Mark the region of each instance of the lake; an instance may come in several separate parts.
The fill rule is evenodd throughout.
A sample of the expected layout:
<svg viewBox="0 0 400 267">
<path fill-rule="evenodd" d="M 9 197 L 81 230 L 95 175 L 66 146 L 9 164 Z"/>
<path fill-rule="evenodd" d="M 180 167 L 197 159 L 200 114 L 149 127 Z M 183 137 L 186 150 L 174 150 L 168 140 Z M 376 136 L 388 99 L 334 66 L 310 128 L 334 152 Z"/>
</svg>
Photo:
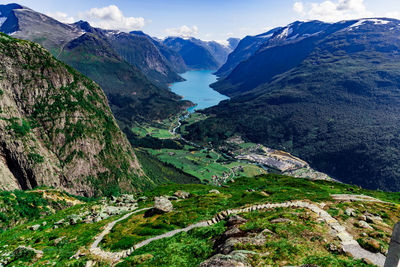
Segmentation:
<svg viewBox="0 0 400 267">
<path fill-rule="evenodd" d="M 181 75 L 186 81 L 174 83 L 171 86 L 171 90 L 175 93 L 184 97 L 183 99 L 188 100 L 196 104 L 196 106 L 188 109 L 189 112 L 193 112 L 196 110 L 204 109 L 213 106 L 217 105 L 220 101 L 225 100 L 230 98 L 219 93 L 210 87 L 209 85 L 217 81 L 217 77 L 211 73 L 215 71 L 205 70 L 194 71 L 189 71 Z"/>
</svg>

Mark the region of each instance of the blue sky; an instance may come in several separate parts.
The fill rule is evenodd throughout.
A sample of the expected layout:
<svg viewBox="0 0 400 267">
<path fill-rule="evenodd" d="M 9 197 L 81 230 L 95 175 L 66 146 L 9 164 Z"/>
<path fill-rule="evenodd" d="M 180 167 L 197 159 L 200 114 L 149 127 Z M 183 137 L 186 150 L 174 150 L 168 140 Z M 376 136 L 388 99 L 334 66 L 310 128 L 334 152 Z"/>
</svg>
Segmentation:
<svg viewBox="0 0 400 267">
<path fill-rule="evenodd" d="M 113 29 L 119 29 L 124 31 L 135 30 L 141 30 L 154 36 L 161 37 L 172 35 L 188 35 L 207 40 L 224 40 L 230 37 L 241 37 L 261 33 L 273 27 L 286 25 L 296 20 L 320 19 L 326 21 L 334 21 L 364 17 L 387 16 L 400 18 L 400 0 L 266 0 L 201 0 L 197 1 L 191 0 L 118 0 L 114 1 L 102 0 L 21 0 L 16 2 L 35 10 L 52 16 L 65 22 L 72 22 L 81 19 L 87 20 L 96 26 Z M 0 0 L 0 3 L 9 3 L 9 1 Z"/>
</svg>

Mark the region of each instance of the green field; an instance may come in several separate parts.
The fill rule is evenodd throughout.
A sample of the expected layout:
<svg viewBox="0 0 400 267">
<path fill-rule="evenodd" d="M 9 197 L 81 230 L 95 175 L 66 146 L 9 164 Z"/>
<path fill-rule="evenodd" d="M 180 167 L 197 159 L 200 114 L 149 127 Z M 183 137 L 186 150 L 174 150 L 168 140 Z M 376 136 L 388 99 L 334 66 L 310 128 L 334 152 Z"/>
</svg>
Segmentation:
<svg viewBox="0 0 400 267">
<path fill-rule="evenodd" d="M 147 126 L 133 126 L 132 129 L 133 133 L 139 136 L 140 137 L 144 137 L 148 135 L 154 137 L 154 138 L 165 139 L 173 138 L 175 136 L 174 135 L 170 133 L 168 129 L 156 128 L 157 127 Z"/>
<path fill-rule="evenodd" d="M 143 147 L 148 153 L 165 163 L 170 164 L 186 173 L 198 178 L 202 181 L 207 181 L 211 182 L 213 178 L 225 182 L 229 181 L 237 177 L 243 176 L 250 177 L 266 173 L 264 169 L 252 164 L 229 160 L 225 158 L 219 153 L 209 148 L 199 149 L 189 145 L 184 145 L 183 149 L 173 149 L 169 148 L 155 149 L 152 147 Z M 178 143 L 180 138 L 180 133 L 185 133 L 185 128 L 189 125 L 207 118 L 206 115 L 199 113 L 193 113 L 186 116 L 182 120 L 182 124 L 175 135 L 171 133 L 179 124 L 179 117 L 183 116 L 184 114 L 169 118 L 157 123 L 140 125 L 138 124 L 131 128 L 132 132 L 140 138 L 148 136 L 158 139 L 175 139 Z M 247 148 L 256 144 L 250 143 L 245 143 Z"/>
<path fill-rule="evenodd" d="M 193 147 L 185 146 L 185 149 L 181 150 L 167 149 L 160 149 L 158 150 L 148 149 L 148 152 L 163 162 L 171 164 L 177 168 L 196 177 L 197 177 L 203 181 L 210 181 L 214 176 L 225 177 L 229 180 L 241 176 L 252 177 L 266 172 L 263 169 L 255 165 L 246 163 L 226 161 L 221 155 L 212 150 L 205 149 L 197 150 Z"/>
</svg>

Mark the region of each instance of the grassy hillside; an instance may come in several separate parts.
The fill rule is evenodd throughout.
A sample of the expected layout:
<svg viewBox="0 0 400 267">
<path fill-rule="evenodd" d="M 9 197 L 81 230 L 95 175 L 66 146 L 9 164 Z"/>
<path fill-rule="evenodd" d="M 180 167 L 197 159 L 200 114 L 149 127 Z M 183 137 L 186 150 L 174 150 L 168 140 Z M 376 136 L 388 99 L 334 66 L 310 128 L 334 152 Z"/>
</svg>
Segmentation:
<svg viewBox="0 0 400 267">
<path fill-rule="evenodd" d="M 311 181 L 275 175 L 269 175 L 248 179 L 242 178 L 224 188 L 205 185 L 164 185 L 137 197 L 146 196 L 147 200 L 139 203 L 139 208 L 152 206 L 154 196 L 171 195 L 179 189 L 190 193 L 189 198 L 173 201 L 174 211 L 149 217 L 140 212 L 118 223 L 99 245 L 107 251 L 120 251 L 148 238 L 204 220 L 211 219 L 216 213 L 226 210 L 261 203 L 279 203 L 291 200 L 305 200 L 311 203 L 321 203 L 321 207 L 342 224 L 367 248 L 372 239 L 379 243 L 378 250 L 387 251 L 392 226 L 399 220 L 399 194 L 363 190 L 357 187 L 331 182 Z M 244 260 L 254 265 L 278 264 L 285 265 L 315 264 L 319 265 L 327 263 L 331 266 L 374 266 L 355 259 L 340 251 L 340 246 L 325 223 L 318 221 L 315 214 L 303 208 L 277 208 L 239 214 L 248 221 L 238 226 L 242 234 L 250 243 L 243 241 L 234 246 L 233 251 L 248 251 Z M 21 245 L 28 246 L 43 252 L 41 257 L 36 258 L 32 255 L 11 254 L 10 260 L 14 266 L 39 266 L 56 262 L 61 265 L 84 265 L 87 261 L 98 262 L 98 266 L 107 266 L 108 262 L 90 254 L 88 249 L 94 238 L 106 224 L 121 217 L 117 215 L 92 223 L 83 222 L 58 224 L 59 220 L 69 218 L 81 214 L 93 213 L 97 209 L 104 206 L 106 202 L 93 201 L 77 205 L 40 219 L 32 218 L 24 223 L 0 234 L 0 250 L 7 255 Z M 212 256 L 223 241 L 223 233 L 232 228 L 225 220 L 211 226 L 203 227 L 153 242 L 135 251 L 128 257 L 122 259 L 119 266 L 191 266 L 199 264 Z M 343 202 L 334 200 L 331 195 L 343 193 L 370 195 L 391 203 L 373 202 Z M 374 227 L 368 230 L 359 227 L 357 217 L 369 213 L 382 217 L 382 222 L 369 223 Z M 349 208 L 353 208 L 356 216 L 348 216 L 345 211 Z M 255 236 L 259 236 L 260 243 L 251 245 Z M 38 224 L 39 228 L 33 231 L 30 227 Z M 211 193 L 210 189 L 216 189 L 221 193 Z"/>
</svg>

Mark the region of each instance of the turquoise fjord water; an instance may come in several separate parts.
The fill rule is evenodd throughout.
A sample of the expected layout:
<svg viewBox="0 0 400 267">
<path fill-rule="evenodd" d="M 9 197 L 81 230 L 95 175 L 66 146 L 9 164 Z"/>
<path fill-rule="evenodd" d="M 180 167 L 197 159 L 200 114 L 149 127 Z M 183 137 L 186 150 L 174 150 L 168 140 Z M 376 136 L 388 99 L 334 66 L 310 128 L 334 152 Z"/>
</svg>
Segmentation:
<svg viewBox="0 0 400 267">
<path fill-rule="evenodd" d="M 211 70 L 200 70 L 198 71 L 189 71 L 181 75 L 186 81 L 174 83 L 171 86 L 171 91 L 179 95 L 183 96 L 185 100 L 189 100 L 197 105 L 188 109 L 189 112 L 193 112 L 196 110 L 204 109 L 218 104 L 220 101 L 225 100 L 230 98 L 219 93 L 210 87 L 209 85 L 216 82 L 217 78 Z"/>
</svg>

